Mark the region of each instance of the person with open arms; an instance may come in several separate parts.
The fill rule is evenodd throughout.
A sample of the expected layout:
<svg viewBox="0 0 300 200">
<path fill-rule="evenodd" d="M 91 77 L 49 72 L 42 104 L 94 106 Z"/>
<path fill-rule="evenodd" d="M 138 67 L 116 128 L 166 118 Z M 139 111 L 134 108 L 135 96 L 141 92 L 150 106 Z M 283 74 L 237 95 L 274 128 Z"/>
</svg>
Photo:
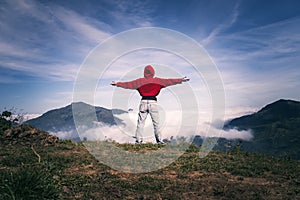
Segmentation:
<svg viewBox="0 0 300 200">
<path fill-rule="evenodd" d="M 146 119 L 148 114 L 150 114 L 152 121 L 154 129 L 154 134 L 157 144 L 164 144 L 163 139 L 162 141 L 161 135 L 159 119 L 159 114 L 157 100 L 157 95 L 160 93 L 161 89 L 165 88 L 169 86 L 178 84 L 189 81 L 189 79 L 185 77 L 183 78 L 162 78 L 154 77 L 155 73 L 154 69 L 151 65 L 147 65 L 144 69 L 144 77 L 134 80 L 126 82 L 118 82 L 112 81 L 111 85 L 119 87 L 126 89 L 133 89 L 137 90 L 142 97 L 140 103 L 137 123 L 137 127 L 135 135 L 136 140 L 136 144 L 139 144 L 143 142 L 143 138 L 142 134 Z"/>
</svg>

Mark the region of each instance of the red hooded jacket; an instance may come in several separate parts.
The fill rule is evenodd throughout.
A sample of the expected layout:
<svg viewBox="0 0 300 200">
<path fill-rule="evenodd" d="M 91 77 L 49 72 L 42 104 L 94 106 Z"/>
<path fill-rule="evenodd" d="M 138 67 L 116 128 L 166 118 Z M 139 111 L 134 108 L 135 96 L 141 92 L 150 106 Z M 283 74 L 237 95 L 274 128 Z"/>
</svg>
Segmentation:
<svg viewBox="0 0 300 200">
<path fill-rule="evenodd" d="M 155 72 L 152 66 L 149 65 L 144 68 L 144 78 L 140 78 L 132 81 L 126 82 L 118 82 L 117 81 L 116 86 L 121 87 L 127 89 L 137 89 L 138 91 L 142 97 L 153 97 L 157 96 L 160 92 L 161 89 L 172 85 L 179 84 L 183 82 L 183 78 L 169 78 L 167 79 L 154 77 L 155 73 Z"/>
</svg>

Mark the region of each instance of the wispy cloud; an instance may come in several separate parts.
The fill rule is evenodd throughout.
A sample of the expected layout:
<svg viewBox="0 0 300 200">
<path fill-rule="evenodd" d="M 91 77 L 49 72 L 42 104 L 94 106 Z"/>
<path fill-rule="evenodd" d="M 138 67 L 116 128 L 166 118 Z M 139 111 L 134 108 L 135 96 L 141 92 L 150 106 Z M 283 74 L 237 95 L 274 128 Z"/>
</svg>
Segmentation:
<svg viewBox="0 0 300 200">
<path fill-rule="evenodd" d="M 32 54 L 30 52 L 26 51 L 23 50 L 18 47 L 4 41 L 3 40 L 0 44 L 0 55 L 4 56 L 17 57 L 26 58 L 30 56 L 32 56 Z"/>
<path fill-rule="evenodd" d="M 244 111 L 246 115 L 248 109 L 248 111 L 256 110 L 267 104 L 282 98 L 287 98 L 298 99 L 299 97 L 297 93 L 291 91 L 296 91 L 300 84 L 299 80 L 300 76 L 300 72 L 296 67 L 276 66 L 272 67 L 268 70 L 262 70 L 258 73 L 249 68 L 242 65 L 236 64 L 232 64 L 229 69 L 229 66 L 221 72 L 223 77 L 224 85 L 226 93 L 226 101 L 228 112 L 227 116 L 238 117 L 232 113 L 234 107 L 245 107 L 245 109 L 240 108 L 239 110 Z"/>
<path fill-rule="evenodd" d="M 300 58 L 300 53 L 299 49 L 300 37 L 299 38 L 300 28 L 295 24 L 299 24 L 300 18 L 290 18 L 281 21 L 273 22 L 270 24 L 260 25 L 243 31 L 216 35 L 215 40 L 211 42 L 208 49 L 221 72 L 223 78 L 226 94 L 227 103 L 228 108 L 245 106 L 246 107 L 250 106 L 256 109 L 266 104 L 281 98 L 285 98 L 300 99 L 299 95 L 292 92 L 297 90 L 300 84 L 300 73 L 298 65 Z"/>
<path fill-rule="evenodd" d="M 276 13 L 271 9 L 267 15 L 260 6 L 256 17 L 254 8 L 247 6 L 256 4 L 240 1 L 227 3 L 210 1 L 180 3 L 173 1 L 171 7 L 169 2 L 138 1 L 104 0 L 97 2 L 71 3 L 73 2 L 22 0 L 5 0 L 0 2 L 0 57 L 1 83 L 13 83 L 30 81 L 38 79 L 52 83 L 67 81 L 69 85 L 75 80 L 78 70 L 86 57 L 94 47 L 114 34 L 132 28 L 152 26 L 168 27 L 189 35 L 198 37 L 217 65 L 223 78 L 229 108 L 236 106 L 244 110 L 243 105 L 251 110 L 259 107 L 267 102 L 281 98 L 300 98 L 299 94 L 295 92 L 300 86 L 299 62 L 300 22 L 299 14 L 289 6 L 281 10 L 280 7 L 261 3 L 257 4 L 275 9 Z M 205 80 L 197 74 L 193 68 L 189 68 L 184 60 L 177 59 L 172 55 L 161 52 L 150 51 L 129 54 L 116 60 L 101 78 L 105 87 L 99 96 L 108 94 L 112 88 L 108 84 L 113 80 L 129 80 L 143 75 L 141 71 L 133 69 L 150 63 L 159 66 L 158 75 L 165 77 L 187 75 L 191 77 L 190 85 L 199 99 L 200 103 L 209 101 L 209 93 L 205 88 Z M 171 38 L 156 36 L 160 42 L 170 41 L 181 49 L 189 50 L 182 42 L 179 43 Z M 134 44 L 140 38 L 132 38 L 129 42 Z M 52 104 L 60 105 L 66 102 L 62 100 Z M 193 58 L 199 56 L 192 52 L 188 52 Z M 202 104 L 200 109 L 205 109 L 206 104 Z M 169 70 L 159 70 L 170 66 Z M 96 61 L 97 67 L 102 62 Z M 175 73 L 168 73 L 171 68 Z M 202 30 L 196 32 L 197 27 Z M 293 13 L 289 15 L 291 9 Z"/>
<path fill-rule="evenodd" d="M 89 42 L 94 45 L 104 40 L 113 34 L 103 29 L 101 29 L 101 26 L 105 26 L 108 27 L 108 25 L 102 22 L 88 17 L 82 16 L 74 11 L 63 8 L 64 7 L 54 6 L 56 7 L 52 10 L 53 14 L 56 18 L 58 20 L 63 24 L 65 30 L 66 29 L 74 38 L 75 36 L 78 41 L 83 40 L 85 40 Z"/>
<path fill-rule="evenodd" d="M 33 77 L 46 78 L 47 80 L 58 81 L 74 81 L 75 78 L 77 73 L 77 68 L 80 66 L 77 64 L 67 64 L 59 63 L 61 64 L 55 63 L 45 64 L 33 63 L 26 61 L 19 61 L 15 60 L 17 61 L 5 62 L 1 62 L 1 65 L 12 70 L 19 71 L 20 71 Z M 11 79 L 12 81 L 13 74 L 11 74 L 12 78 L 9 78 L 10 74 L 6 74 L 8 80 Z M 22 82 L 22 79 L 17 82 Z"/>
<path fill-rule="evenodd" d="M 215 128 L 209 123 L 205 122 L 197 124 L 197 128 L 186 126 L 182 124 L 182 120 L 178 112 L 172 112 L 167 114 L 167 118 L 161 122 L 163 126 L 161 130 L 162 138 L 164 139 L 177 138 L 184 137 L 188 141 L 196 135 L 199 135 L 204 138 L 211 137 L 218 138 L 235 139 L 239 139 L 248 141 L 252 139 L 253 137 L 251 130 L 245 131 L 239 131 L 234 129 L 228 130 L 223 130 Z M 124 116 L 116 115 L 122 119 L 127 118 L 124 124 L 109 126 L 102 123 L 95 123 L 95 127 L 79 133 L 81 139 L 85 138 L 88 140 L 108 140 L 108 139 L 116 141 L 120 143 L 134 143 L 135 139 L 133 138 L 136 128 L 136 122 L 137 114 L 136 112 L 132 113 L 128 112 L 130 113 L 122 114 Z M 143 142 L 155 142 L 152 123 L 150 119 L 146 120 L 145 128 L 143 134 Z M 71 130 L 67 132 L 58 132 L 52 133 L 63 139 L 68 139 L 78 137 L 78 134 L 76 130 Z"/>
<path fill-rule="evenodd" d="M 38 77 L 45 77 L 55 81 L 64 80 L 73 80 L 80 65 L 89 52 L 98 44 L 112 35 L 113 29 L 109 24 L 96 18 L 92 18 L 65 7 L 49 2 L 25 1 L 22 0 L 14 2 L 10 1 L 4 2 L 5 8 L 0 16 L 1 21 L 0 26 L 4 33 L 0 35 L 0 57 L 2 58 L 0 63 L 1 67 L 22 71 Z M 134 4 L 122 1 L 110 3 L 114 7 L 110 12 L 115 22 L 127 28 L 151 25 L 150 19 L 147 15 L 149 12 L 141 8 L 145 7 L 145 2 L 138 1 Z"/>
<path fill-rule="evenodd" d="M 1 22 L 0 26 L 3 31 L 0 37 L 0 47 L 1 67 L 12 69 L 40 77 L 47 78 L 51 80 L 73 80 L 80 65 L 84 58 L 88 53 L 96 44 L 110 36 L 110 33 L 100 29 L 102 23 L 93 19 L 82 16 L 74 11 L 63 8 L 56 5 L 45 5 L 41 2 L 31 1 L 17 1 L 15 4 L 10 1 L 4 3 L 5 9 L 0 16 Z"/>
<path fill-rule="evenodd" d="M 149 7 L 149 1 L 141 1 L 137 0 L 131 1 L 126 1 L 119 0 L 115 1 L 110 1 L 110 3 L 115 8 L 110 12 L 112 16 L 120 26 L 125 28 L 126 29 L 130 28 L 143 27 L 153 26 L 153 21 L 151 15 L 151 10 Z"/>
<path fill-rule="evenodd" d="M 218 35 L 223 31 L 229 28 L 237 21 L 239 14 L 239 3 L 238 1 L 235 5 L 231 14 L 225 21 L 214 28 L 207 37 L 202 40 L 201 42 L 204 46 L 207 45 L 213 41 L 217 35 Z"/>
<path fill-rule="evenodd" d="M 299 54 L 299 48 L 296 48 L 300 42 L 299 34 L 300 30 L 299 26 L 296 25 L 300 23 L 300 18 L 291 18 L 281 21 L 275 22 L 271 24 L 260 26 L 239 32 L 223 35 L 218 35 L 218 41 L 219 45 L 215 44 L 213 48 L 216 53 L 215 57 L 217 61 L 226 62 L 237 62 L 246 61 L 257 60 L 265 62 L 271 62 L 275 63 L 279 60 L 287 61 L 290 57 L 294 57 Z M 221 46 L 226 46 L 230 46 L 230 48 L 218 48 Z"/>
</svg>

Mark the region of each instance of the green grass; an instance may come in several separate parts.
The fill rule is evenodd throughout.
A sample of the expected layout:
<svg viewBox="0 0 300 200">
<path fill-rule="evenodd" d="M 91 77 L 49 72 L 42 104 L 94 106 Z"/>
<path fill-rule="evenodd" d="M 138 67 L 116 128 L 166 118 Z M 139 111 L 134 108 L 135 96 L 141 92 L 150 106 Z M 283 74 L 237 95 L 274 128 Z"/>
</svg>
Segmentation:
<svg viewBox="0 0 300 200">
<path fill-rule="evenodd" d="M 56 185 L 55 180 L 53 179 L 51 174 L 39 167 L 29 166 L 22 166 L 15 170 L 9 171 L 2 171 L 0 177 L 1 177 L 0 188 L 0 199 L 6 200 L 29 199 L 58 199 L 60 191 Z"/>
<path fill-rule="evenodd" d="M 300 197 L 300 176 L 299 161 L 289 159 L 268 157 L 258 154 L 244 153 L 237 150 L 225 153 L 213 151 L 203 158 L 199 158 L 199 147 L 192 146 L 172 164 L 155 172 L 136 174 L 127 173 L 114 170 L 96 160 L 85 148 L 81 143 L 75 143 L 71 141 L 62 141 L 54 146 L 42 147 L 35 147 L 36 152 L 42 157 L 39 164 L 38 159 L 30 147 L 20 146 L 0 146 L 0 176 L 1 180 L 0 187 L 0 199 L 295 199 Z M 141 145 L 123 144 L 113 144 L 129 152 L 154 152 L 163 147 L 149 143 Z"/>
</svg>

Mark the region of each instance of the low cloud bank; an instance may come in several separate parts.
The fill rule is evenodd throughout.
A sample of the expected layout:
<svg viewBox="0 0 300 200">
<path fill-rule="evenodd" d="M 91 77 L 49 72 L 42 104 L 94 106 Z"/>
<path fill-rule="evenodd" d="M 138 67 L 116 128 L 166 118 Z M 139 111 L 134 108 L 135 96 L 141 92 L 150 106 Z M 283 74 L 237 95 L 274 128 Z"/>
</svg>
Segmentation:
<svg viewBox="0 0 300 200">
<path fill-rule="evenodd" d="M 230 140 L 238 139 L 243 140 L 250 141 L 253 137 L 251 130 L 241 131 L 234 129 L 224 130 L 219 128 L 223 126 L 223 121 L 208 122 L 206 118 L 199 116 L 198 120 L 194 121 L 194 125 L 191 120 L 182 119 L 182 113 L 179 111 L 172 111 L 166 112 L 162 111 L 160 120 L 162 126 L 161 133 L 163 139 L 178 138 L 186 138 L 187 141 L 191 141 L 194 136 L 200 136 L 203 138 L 211 137 L 220 138 L 224 138 Z M 117 117 L 121 120 L 119 124 L 111 126 L 98 122 L 94 123 L 94 127 L 84 131 L 85 132 L 80 132 L 80 137 L 75 129 L 65 132 L 61 132 L 51 133 L 62 139 L 84 140 L 95 141 L 95 140 L 102 141 L 108 140 L 123 143 L 134 143 L 135 141 L 134 137 L 136 129 L 137 112 L 127 112 L 129 113 L 118 114 Z M 155 142 L 151 118 L 149 115 L 145 124 L 143 138 L 143 142 Z M 194 112 L 191 116 L 195 117 Z"/>
<path fill-rule="evenodd" d="M 249 141 L 253 139 L 253 135 L 251 130 L 246 130 L 240 131 L 236 129 L 231 129 L 227 130 L 217 129 L 213 127 L 212 127 L 207 134 L 204 133 L 200 134 L 202 133 L 198 134 L 203 137 L 215 137 L 229 139 L 227 140 L 239 139 L 247 141 Z"/>
<path fill-rule="evenodd" d="M 80 138 L 76 130 L 74 130 L 67 132 L 61 132 L 51 133 L 57 136 L 61 139 L 77 139 L 93 141 L 106 141 L 106 140 L 119 142 L 120 143 L 133 143 L 136 141 L 133 137 L 135 134 L 135 126 L 132 126 L 129 128 L 123 125 L 118 125 L 110 126 L 99 123 L 96 127 L 89 129 L 82 133 L 80 133 Z M 235 129 L 226 130 L 218 129 L 214 127 L 207 123 L 203 123 L 197 127 L 198 132 L 193 130 L 189 127 L 180 127 L 181 133 L 178 132 L 179 130 L 178 126 L 165 126 L 162 130 L 162 139 L 179 138 L 185 138 L 189 141 L 190 138 L 196 135 L 203 137 L 203 138 L 208 137 L 224 138 L 230 140 L 238 139 L 243 140 L 250 141 L 253 137 L 251 130 L 244 131 L 240 131 Z M 152 126 L 146 126 L 144 133 L 144 142 L 155 142 Z"/>
</svg>

